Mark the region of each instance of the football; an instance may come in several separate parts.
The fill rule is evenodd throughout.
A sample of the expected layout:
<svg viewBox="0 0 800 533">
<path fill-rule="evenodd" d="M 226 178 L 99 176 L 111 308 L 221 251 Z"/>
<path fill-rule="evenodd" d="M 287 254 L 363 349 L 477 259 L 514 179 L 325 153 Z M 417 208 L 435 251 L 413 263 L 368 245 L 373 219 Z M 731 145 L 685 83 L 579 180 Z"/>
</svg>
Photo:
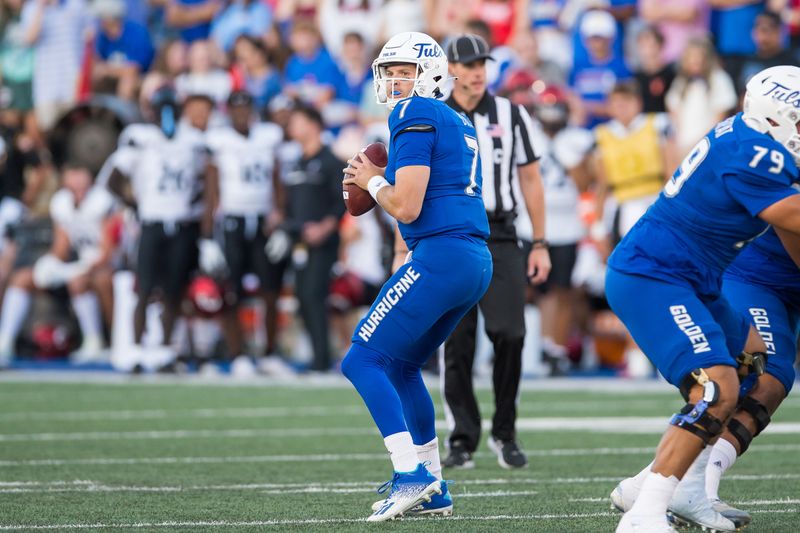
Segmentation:
<svg viewBox="0 0 800 533">
<path fill-rule="evenodd" d="M 354 216 L 359 216 L 371 210 L 376 204 L 370 193 L 354 184 L 343 185 L 343 198 L 348 212 Z M 383 143 L 377 142 L 368 145 L 363 151 L 372 163 L 380 167 L 385 167 L 388 162 L 388 155 L 386 147 Z M 357 154 L 352 158 L 361 161 L 360 156 Z"/>
</svg>

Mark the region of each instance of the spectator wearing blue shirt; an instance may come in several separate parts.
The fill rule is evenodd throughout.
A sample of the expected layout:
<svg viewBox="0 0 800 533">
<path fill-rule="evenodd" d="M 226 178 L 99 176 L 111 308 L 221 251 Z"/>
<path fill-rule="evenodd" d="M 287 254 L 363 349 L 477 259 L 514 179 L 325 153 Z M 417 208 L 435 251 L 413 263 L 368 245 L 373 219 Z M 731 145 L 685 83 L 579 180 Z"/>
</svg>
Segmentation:
<svg viewBox="0 0 800 533">
<path fill-rule="evenodd" d="M 716 36 L 715 43 L 718 52 L 725 62 L 726 70 L 729 56 L 734 62 L 744 56 L 751 55 L 756 52 L 756 46 L 751 34 L 756 18 L 760 12 L 764 10 L 766 2 L 762 0 L 709 0 L 712 9 L 711 18 L 711 25 L 712 35 Z"/>
<path fill-rule="evenodd" d="M 297 20 L 293 27 L 290 36 L 290 46 L 293 52 L 287 63 L 284 75 L 286 84 L 285 91 L 291 97 L 296 98 L 320 110 L 333 99 L 337 87 L 341 82 L 342 75 L 337 66 L 323 46 L 320 34 L 313 22 L 305 20 Z"/>
<path fill-rule="evenodd" d="M 614 18 L 607 11 L 591 10 L 584 14 L 580 24 L 580 32 L 588 51 L 585 57 L 576 57 L 574 66 L 569 78 L 569 84 L 580 98 L 587 114 L 585 126 L 590 128 L 606 120 L 608 116 L 606 108 L 607 97 L 617 82 L 631 77 L 631 73 L 625 63 L 621 54 L 616 53 L 613 43 L 617 33 L 617 27 Z"/>
<path fill-rule="evenodd" d="M 211 22 L 223 6 L 223 2 L 219 0 L 168 0 L 166 11 L 166 25 L 170 28 L 178 30 L 181 39 L 188 44 L 198 40 L 204 40 L 209 37 L 211 29 Z"/>
<path fill-rule="evenodd" d="M 340 63 L 342 75 L 340 82 L 336 90 L 336 98 L 356 105 L 360 104 L 365 85 L 371 82 L 373 77 L 370 63 L 367 58 L 364 38 L 360 33 L 350 32 L 344 36 L 341 50 Z"/>
<path fill-rule="evenodd" d="M 99 28 L 95 42 L 97 58 L 93 65 L 93 77 L 102 93 L 104 88 L 125 100 L 133 100 L 137 89 L 141 81 L 141 75 L 149 69 L 154 57 L 154 49 L 147 28 L 138 23 L 125 18 L 125 0 L 95 0 L 92 7 L 99 20 Z"/>
<path fill-rule="evenodd" d="M 279 73 L 270 62 L 269 54 L 263 42 L 256 38 L 246 35 L 240 35 L 233 46 L 233 54 L 237 68 L 241 71 L 244 88 L 252 97 L 254 107 L 260 112 L 264 112 L 270 101 L 282 91 L 281 82 Z"/>
<path fill-rule="evenodd" d="M 272 12 L 268 5 L 259 0 L 234 0 L 222 11 L 218 13 L 211 25 L 211 36 L 219 48 L 226 52 L 230 51 L 237 37 L 244 35 L 256 37 L 263 35 L 268 31 L 272 22 Z"/>
<path fill-rule="evenodd" d="M 371 87 L 373 77 L 370 58 L 368 58 L 364 36 L 358 32 L 348 32 L 344 36 L 339 47 L 338 65 L 340 70 L 339 81 L 335 88 L 335 100 L 323 109 L 323 116 L 327 126 L 332 127 L 332 131 L 337 132 L 339 127 L 359 122 L 359 108 L 367 85 Z"/>
</svg>

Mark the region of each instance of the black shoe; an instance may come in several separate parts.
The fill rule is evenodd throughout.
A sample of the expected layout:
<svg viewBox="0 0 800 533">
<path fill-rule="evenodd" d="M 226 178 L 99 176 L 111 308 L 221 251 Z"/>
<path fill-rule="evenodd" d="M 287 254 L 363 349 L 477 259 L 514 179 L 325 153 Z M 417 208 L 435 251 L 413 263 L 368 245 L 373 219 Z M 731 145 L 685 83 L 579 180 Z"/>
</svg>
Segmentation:
<svg viewBox="0 0 800 533">
<path fill-rule="evenodd" d="M 442 463 L 443 468 L 473 469 L 475 465 L 472 459 L 472 455 L 461 442 L 456 442 L 450 445 L 449 453 Z"/>
<path fill-rule="evenodd" d="M 502 467 L 508 469 L 523 468 L 529 464 L 527 458 L 520 448 L 516 441 L 512 440 L 500 440 L 490 436 L 488 442 L 489 448 L 498 456 L 498 464 Z"/>
</svg>

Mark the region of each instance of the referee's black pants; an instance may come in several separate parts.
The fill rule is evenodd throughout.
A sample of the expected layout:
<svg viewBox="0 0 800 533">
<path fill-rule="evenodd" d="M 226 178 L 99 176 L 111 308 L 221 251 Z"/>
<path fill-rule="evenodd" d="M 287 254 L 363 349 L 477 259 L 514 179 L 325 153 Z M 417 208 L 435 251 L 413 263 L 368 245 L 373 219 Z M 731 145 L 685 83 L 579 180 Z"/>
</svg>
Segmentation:
<svg viewBox="0 0 800 533">
<path fill-rule="evenodd" d="M 515 438 L 515 428 L 518 393 L 522 366 L 521 357 L 525 334 L 524 313 L 526 281 L 525 270 L 525 257 L 515 240 L 490 240 L 488 244 L 494 263 L 493 276 L 487 291 L 479 303 L 466 314 L 446 342 L 444 352 L 443 390 L 445 401 L 452 417 L 449 440 L 450 446 L 459 441 L 472 453 L 476 450 L 480 441 L 481 429 L 480 413 L 473 389 L 472 376 L 475 353 L 478 311 L 478 305 L 484 315 L 486 332 L 494 347 L 493 381 L 495 401 L 495 411 L 492 423 L 491 435 L 500 440 L 511 440 Z"/>
</svg>

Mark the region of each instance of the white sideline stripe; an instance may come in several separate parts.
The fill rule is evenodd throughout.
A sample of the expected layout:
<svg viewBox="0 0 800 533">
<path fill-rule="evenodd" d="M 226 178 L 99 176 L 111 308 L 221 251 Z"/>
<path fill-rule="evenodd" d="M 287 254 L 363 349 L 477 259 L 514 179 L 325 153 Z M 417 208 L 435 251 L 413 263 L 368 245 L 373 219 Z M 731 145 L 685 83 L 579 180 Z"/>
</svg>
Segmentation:
<svg viewBox="0 0 800 533">
<path fill-rule="evenodd" d="M 297 483 L 265 483 L 243 484 L 141 486 L 117 485 L 108 485 L 98 481 L 84 480 L 57 480 L 40 482 L 34 481 L 6 482 L 0 483 L 0 493 L 91 492 L 178 492 L 201 491 L 241 491 L 252 490 L 302 493 L 308 491 L 337 492 L 372 492 L 382 483 L 378 481 L 372 482 Z M 546 479 L 521 478 L 469 480 L 459 481 L 457 485 L 465 486 L 474 485 L 531 485 L 612 483 L 621 480 L 625 475 L 611 477 L 559 478 Z M 774 480 L 793 480 L 800 479 L 800 474 L 766 474 L 764 475 L 730 475 L 725 478 L 729 480 L 755 481 Z"/>
<path fill-rule="evenodd" d="M 311 437 L 334 436 L 378 435 L 377 429 L 368 427 L 358 428 L 349 428 L 334 427 L 330 428 L 296 428 L 262 429 L 200 430 L 168 430 L 113 432 L 38 433 L 26 434 L 0 434 L 0 442 L 60 441 L 113 440 L 126 439 L 142 439 L 149 440 L 172 439 L 201 438 L 241 438 L 264 437 Z"/>
<path fill-rule="evenodd" d="M 259 418 L 305 416 L 319 416 L 367 414 L 366 408 L 362 406 L 344 406 L 335 408 L 319 406 L 304 406 L 302 407 L 266 407 L 244 408 L 205 408 L 186 410 L 169 410 L 159 409 L 125 410 L 71 411 L 45 411 L 0 413 L 0 421 L 86 421 L 109 420 L 136 420 L 182 418 Z"/>
<path fill-rule="evenodd" d="M 107 432 L 100 431 L 90 432 L 33 433 L 23 434 L 0 434 L 0 442 L 65 441 L 136 439 L 156 440 L 161 439 L 205 438 L 308 437 L 370 435 L 379 433 L 374 427 L 365 427 L 351 428 L 334 427 L 330 428 L 301 428 L 202 430 L 170 430 Z M 522 418 L 517 421 L 517 431 L 580 431 L 607 432 L 623 434 L 647 434 L 663 432 L 667 425 L 666 417 L 617 417 L 593 418 Z M 774 434 L 800 434 L 800 422 L 774 422 L 765 429 L 765 433 Z M 446 430 L 445 421 L 437 421 L 437 429 Z M 484 420 L 483 427 L 488 430 L 491 424 L 491 420 Z"/>
<path fill-rule="evenodd" d="M 358 523 L 364 523 L 366 519 L 340 518 L 333 519 L 275 520 L 253 521 L 181 521 L 159 522 L 107 523 L 79 524 L 81 523 L 37 525 L 18 524 L 0 525 L 0 530 L 4 531 L 19 530 L 61 530 L 84 529 L 151 529 L 160 528 L 223 527 L 256 527 L 279 526 L 318 525 Z M 502 521 L 561 520 L 615 517 L 620 514 L 609 512 L 591 513 L 545 514 L 477 516 L 454 515 L 442 520 L 449 521 Z M 776 509 L 774 510 L 756 510 L 752 513 L 797 513 L 796 509 Z M 411 517 L 402 519 L 403 522 L 425 521 L 430 523 L 430 518 L 418 518 Z"/>
<path fill-rule="evenodd" d="M 352 453 L 348 454 L 289 454 L 245 456 L 151 457 L 131 458 L 105 458 L 101 457 L 89 458 L 42 459 L 0 460 L 0 467 L 86 465 L 136 465 L 159 464 L 209 464 L 299 462 L 358 461 L 385 461 L 388 457 L 387 453 Z M 600 448 L 570 448 L 539 450 L 525 450 L 528 457 L 554 457 L 640 455 L 649 455 L 655 452 L 655 447 L 638 447 L 616 448 L 604 447 Z M 761 445 L 755 444 L 748 449 L 748 453 L 769 452 L 787 452 L 800 451 L 800 444 L 769 444 Z M 494 457 L 494 453 L 484 452 L 477 452 L 474 457 Z"/>
<path fill-rule="evenodd" d="M 301 416 L 355 415 L 369 413 L 363 405 L 353 405 L 340 407 L 312 406 L 294 407 L 290 406 L 268 407 L 171 409 L 136 409 L 80 411 L 25 411 L 0 413 L 0 421 L 85 421 L 112 420 L 137 420 L 179 418 L 259 418 Z M 599 405 L 604 403 L 619 402 L 618 398 L 593 399 L 588 405 L 586 401 L 560 401 L 548 407 L 549 411 L 556 411 L 572 412 L 576 409 L 607 410 L 609 406 Z M 664 400 L 652 399 L 625 402 L 627 408 L 653 408 L 663 406 Z M 523 402 L 517 406 L 518 411 L 528 410 L 536 412 L 539 406 L 533 402 Z M 480 409 L 485 412 L 493 412 L 494 404 L 480 403 Z"/>
</svg>

